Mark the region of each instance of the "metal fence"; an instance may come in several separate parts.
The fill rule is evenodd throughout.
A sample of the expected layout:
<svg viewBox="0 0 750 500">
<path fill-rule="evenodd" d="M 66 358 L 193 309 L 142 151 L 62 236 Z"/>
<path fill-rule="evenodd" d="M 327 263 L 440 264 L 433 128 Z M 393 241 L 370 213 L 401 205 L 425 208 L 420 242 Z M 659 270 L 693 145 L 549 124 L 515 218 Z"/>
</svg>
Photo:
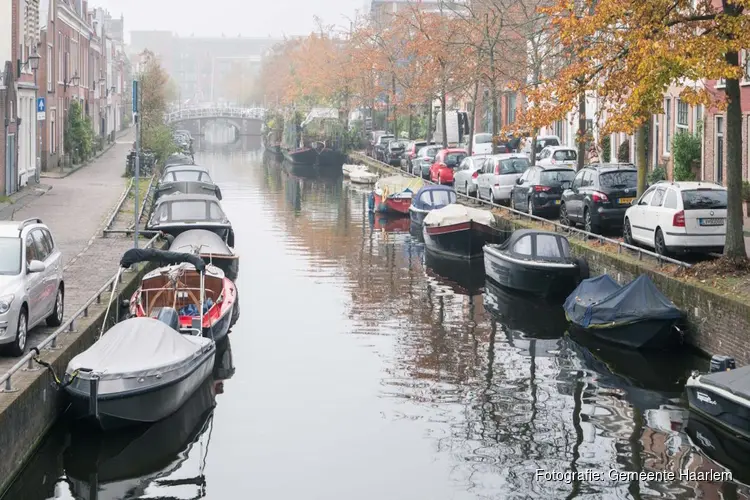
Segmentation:
<svg viewBox="0 0 750 500">
<path fill-rule="evenodd" d="M 109 233 L 112 226 L 117 216 L 120 212 L 132 189 L 134 184 L 134 178 L 131 177 L 128 187 L 124 191 L 114 210 L 113 210 L 108 219 L 103 230 L 103 235 L 105 236 Z"/>
<path fill-rule="evenodd" d="M 52 350 L 57 348 L 57 339 L 63 334 L 75 331 L 75 324 L 81 317 L 85 318 L 89 316 L 89 308 L 96 304 L 102 304 L 102 295 L 106 293 L 111 293 L 117 285 L 116 281 L 122 282 L 122 273 L 116 273 L 82 306 L 67 319 L 63 323 L 60 327 L 38 344 L 35 348 L 40 351 L 44 349 Z M 34 364 L 35 353 L 35 349 L 31 348 L 16 364 L 0 377 L 0 392 L 15 392 L 19 390 L 12 387 L 12 376 L 20 370 L 29 371 L 34 371 L 38 369 Z M 146 244 L 145 248 L 152 246 L 160 236 L 156 235 Z"/>
<path fill-rule="evenodd" d="M 459 198 L 505 211 L 515 219 L 524 219 L 552 226 L 555 232 L 565 232 L 580 237 L 582 241 L 596 240 L 603 244 L 611 244 L 616 246 L 618 255 L 624 251 L 635 254 L 638 260 L 642 261 L 645 256 L 656 260 L 659 266 L 666 264 L 673 264 L 685 268 L 691 268 L 692 264 L 666 256 L 614 239 L 569 226 L 565 226 L 558 222 L 546 219 L 487 201 L 460 193 L 456 193 Z M 380 169 L 412 177 L 421 177 L 387 164 L 361 153 L 351 153 L 352 157 L 364 162 L 374 162 Z M 427 184 L 436 184 L 428 180 L 425 180 Z"/>
</svg>

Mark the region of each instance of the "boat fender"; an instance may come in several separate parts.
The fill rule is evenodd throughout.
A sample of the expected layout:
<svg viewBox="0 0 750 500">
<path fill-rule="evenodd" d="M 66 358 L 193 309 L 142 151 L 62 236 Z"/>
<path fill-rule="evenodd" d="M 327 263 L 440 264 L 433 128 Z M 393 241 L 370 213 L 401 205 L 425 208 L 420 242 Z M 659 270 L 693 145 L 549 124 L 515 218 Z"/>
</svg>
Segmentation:
<svg viewBox="0 0 750 500">
<path fill-rule="evenodd" d="M 580 279 L 583 280 L 590 278 L 590 269 L 588 264 L 586 260 L 576 256 L 575 261 L 578 266 Z"/>
</svg>

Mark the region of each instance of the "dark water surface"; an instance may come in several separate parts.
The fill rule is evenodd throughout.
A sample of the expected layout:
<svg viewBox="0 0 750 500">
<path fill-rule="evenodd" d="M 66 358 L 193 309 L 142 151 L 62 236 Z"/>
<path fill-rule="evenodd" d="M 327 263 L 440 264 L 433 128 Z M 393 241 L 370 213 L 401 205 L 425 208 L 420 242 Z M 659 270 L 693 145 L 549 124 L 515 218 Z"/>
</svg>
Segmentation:
<svg viewBox="0 0 750 500">
<path fill-rule="evenodd" d="M 98 439 L 86 431 L 59 424 L 5 499 L 24 500 L 55 498 L 113 499 L 172 498 L 315 500 L 408 500 L 544 498 L 749 498 L 746 449 L 709 426 L 689 419 L 681 400 L 682 386 L 691 369 L 706 365 L 687 353 L 652 357 L 567 337 L 562 307 L 519 297 L 484 283 L 481 270 L 454 267 L 429 260 L 426 269 L 423 246 L 410 234 L 408 221 L 371 218 L 366 209 L 366 191 L 336 180 L 305 179 L 291 175 L 277 165 L 262 164 L 259 153 L 219 152 L 195 155 L 198 163 L 209 166 L 224 195 L 223 205 L 234 225 L 241 262 L 238 284 L 243 313 L 221 352 L 215 376 L 178 414 L 150 429 Z M 610 480 L 610 471 L 676 472 L 675 480 Z M 709 481 L 678 477 L 681 471 L 725 471 L 721 463 L 733 467 L 735 481 Z M 584 477 L 569 482 L 536 480 L 538 468 L 551 473 L 580 472 Z M 595 472 L 605 476 L 601 481 L 584 476 Z"/>
</svg>

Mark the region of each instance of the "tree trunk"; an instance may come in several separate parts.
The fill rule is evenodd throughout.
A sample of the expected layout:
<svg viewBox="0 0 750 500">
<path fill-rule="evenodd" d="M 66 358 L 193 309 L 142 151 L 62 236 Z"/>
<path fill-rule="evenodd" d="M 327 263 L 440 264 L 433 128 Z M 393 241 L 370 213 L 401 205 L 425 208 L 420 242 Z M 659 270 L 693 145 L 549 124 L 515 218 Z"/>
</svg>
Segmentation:
<svg viewBox="0 0 750 500">
<path fill-rule="evenodd" d="M 390 116 L 390 95 L 386 93 L 386 114 L 385 119 L 384 130 L 387 134 L 389 132 Z"/>
<path fill-rule="evenodd" d="M 447 128 L 446 105 L 446 92 L 443 90 L 441 90 L 440 98 L 441 106 L 441 113 L 442 135 L 442 141 L 443 147 L 448 148 Z"/>
<path fill-rule="evenodd" d="M 637 169 L 637 196 L 639 197 L 645 192 L 647 184 L 648 160 L 648 140 L 647 127 L 645 122 L 638 127 L 635 136 L 635 162 Z"/>
<path fill-rule="evenodd" d="M 536 157 L 536 151 L 537 143 L 538 129 L 534 128 L 532 132 L 531 150 L 530 157 L 530 164 L 535 167 Z"/>
<path fill-rule="evenodd" d="M 432 133 L 433 119 L 432 102 L 432 98 L 430 98 L 427 103 L 427 127 L 425 139 L 428 145 L 433 141 Z"/>
<path fill-rule="evenodd" d="M 413 112 L 412 107 L 413 106 L 409 105 L 408 124 L 408 139 L 412 141 L 413 131 Z"/>
<path fill-rule="evenodd" d="M 727 98 L 726 123 L 726 131 L 725 129 L 727 158 L 726 165 L 726 176 L 728 204 L 727 209 L 727 227 L 724 251 L 724 256 L 731 259 L 744 259 L 748 257 L 745 246 L 743 228 L 742 199 L 742 112 L 740 100 L 740 85 L 738 79 L 727 79 L 725 90 Z M 737 52 L 730 52 L 725 55 L 725 61 L 732 66 L 739 66 L 739 57 Z"/>
<path fill-rule="evenodd" d="M 584 167 L 586 159 L 586 147 L 585 143 L 586 131 L 586 96 L 584 91 L 579 94 L 578 112 L 579 114 L 579 124 L 577 136 L 578 142 L 578 147 L 577 170 L 580 170 Z M 536 154 L 533 150 L 531 154 Z"/>
<path fill-rule="evenodd" d="M 479 90 L 479 81 L 477 80 L 474 86 L 474 91 L 472 97 L 472 106 L 470 114 L 469 123 L 468 155 L 470 156 L 473 155 L 473 141 L 475 129 L 475 125 L 477 102 Z"/>
<path fill-rule="evenodd" d="M 397 109 L 396 86 L 396 79 L 395 74 L 392 74 L 392 91 L 394 103 L 393 106 L 393 112 L 394 130 L 393 134 L 397 140 L 399 139 L 398 134 L 398 125 L 397 118 L 398 120 Z"/>
<path fill-rule="evenodd" d="M 492 133 L 493 140 L 492 145 L 492 153 L 496 155 L 498 150 L 497 145 L 497 139 L 499 135 L 499 111 L 497 90 L 494 78 L 491 82 L 491 86 L 490 93 L 491 95 Z M 491 62 L 493 59 L 491 56 Z"/>
</svg>

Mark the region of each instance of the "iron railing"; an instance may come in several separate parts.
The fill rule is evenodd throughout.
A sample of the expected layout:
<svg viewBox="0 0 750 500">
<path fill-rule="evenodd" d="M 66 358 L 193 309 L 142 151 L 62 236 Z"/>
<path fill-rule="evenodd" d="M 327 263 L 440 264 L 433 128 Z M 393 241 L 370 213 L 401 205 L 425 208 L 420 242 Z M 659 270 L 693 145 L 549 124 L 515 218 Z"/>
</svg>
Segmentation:
<svg viewBox="0 0 750 500">
<path fill-rule="evenodd" d="M 80 317 L 89 317 L 89 308 L 95 304 L 102 304 L 102 294 L 111 293 L 118 283 L 122 281 L 122 273 L 119 272 L 114 275 L 82 306 L 75 312 L 56 330 L 37 345 L 36 349 L 40 351 L 43 349 L 53 350 L 57 348 L 57 340 L 59 336 L 65 333 L 70 333 L 75 331 L 75 323 Z M 18 370 L 31 371 L 35 371 L 41 368 L 34 366 L 35 349 L 31 348 L 16 364 L 0 377 L 0 392 L 15 392 L 19 390 L 12 387 L 12 377 Z M 160 236 L 156 235 L 146 244 L 145 248 L 152 246 Z"/>
<path fill-rule="evenodd" d="M 172 122 L 200 118 L 231 118 L 263 120 L 267 111 L 263 108 L 249 108 L 227 107 L 195 107 L 191 108 L 185 108 L 175 111 L 166 114 L 166 123 Z"/>
<path fill-rule="evenodd" d="M 127 188 L 124 191 L 115 208 L 110 215 L 107 221 L 103 230 L 103 236 L 106 236 L 110 231 L 111 227 L 122 208 L 130 193 L 133 188 L 134 178 L 131 178 Z"/>
<path fill-rule="evenodd" d="M 659 266 L 668 263 L 685 268 L 691 268 L 692 264 L 666 256 L 617 240 L 576 228 L 565 226 L 558 222 L 549 220 L 501 205 L 456 192 L 458 197 L 505 211 L 511 214 L 514 218 L 530 220 L 553 226 L 555 231 L 566 232 L 580 236 L 582 240 L 597 240 L 601 243 L 607 243 L 617 246 L 617 253 L 621 254 L 624 249 L 637 254 L 638 261 L 642 261 L 645 255 L 656 260 Z M 420 177 L 360 153 L 350 153 L 354 157 L 363 162 L 375 162 L 378 168 L 412 177 Z M 429 180 L 425 180 L 426 183 L 435 184 Z"/>
</svg>

